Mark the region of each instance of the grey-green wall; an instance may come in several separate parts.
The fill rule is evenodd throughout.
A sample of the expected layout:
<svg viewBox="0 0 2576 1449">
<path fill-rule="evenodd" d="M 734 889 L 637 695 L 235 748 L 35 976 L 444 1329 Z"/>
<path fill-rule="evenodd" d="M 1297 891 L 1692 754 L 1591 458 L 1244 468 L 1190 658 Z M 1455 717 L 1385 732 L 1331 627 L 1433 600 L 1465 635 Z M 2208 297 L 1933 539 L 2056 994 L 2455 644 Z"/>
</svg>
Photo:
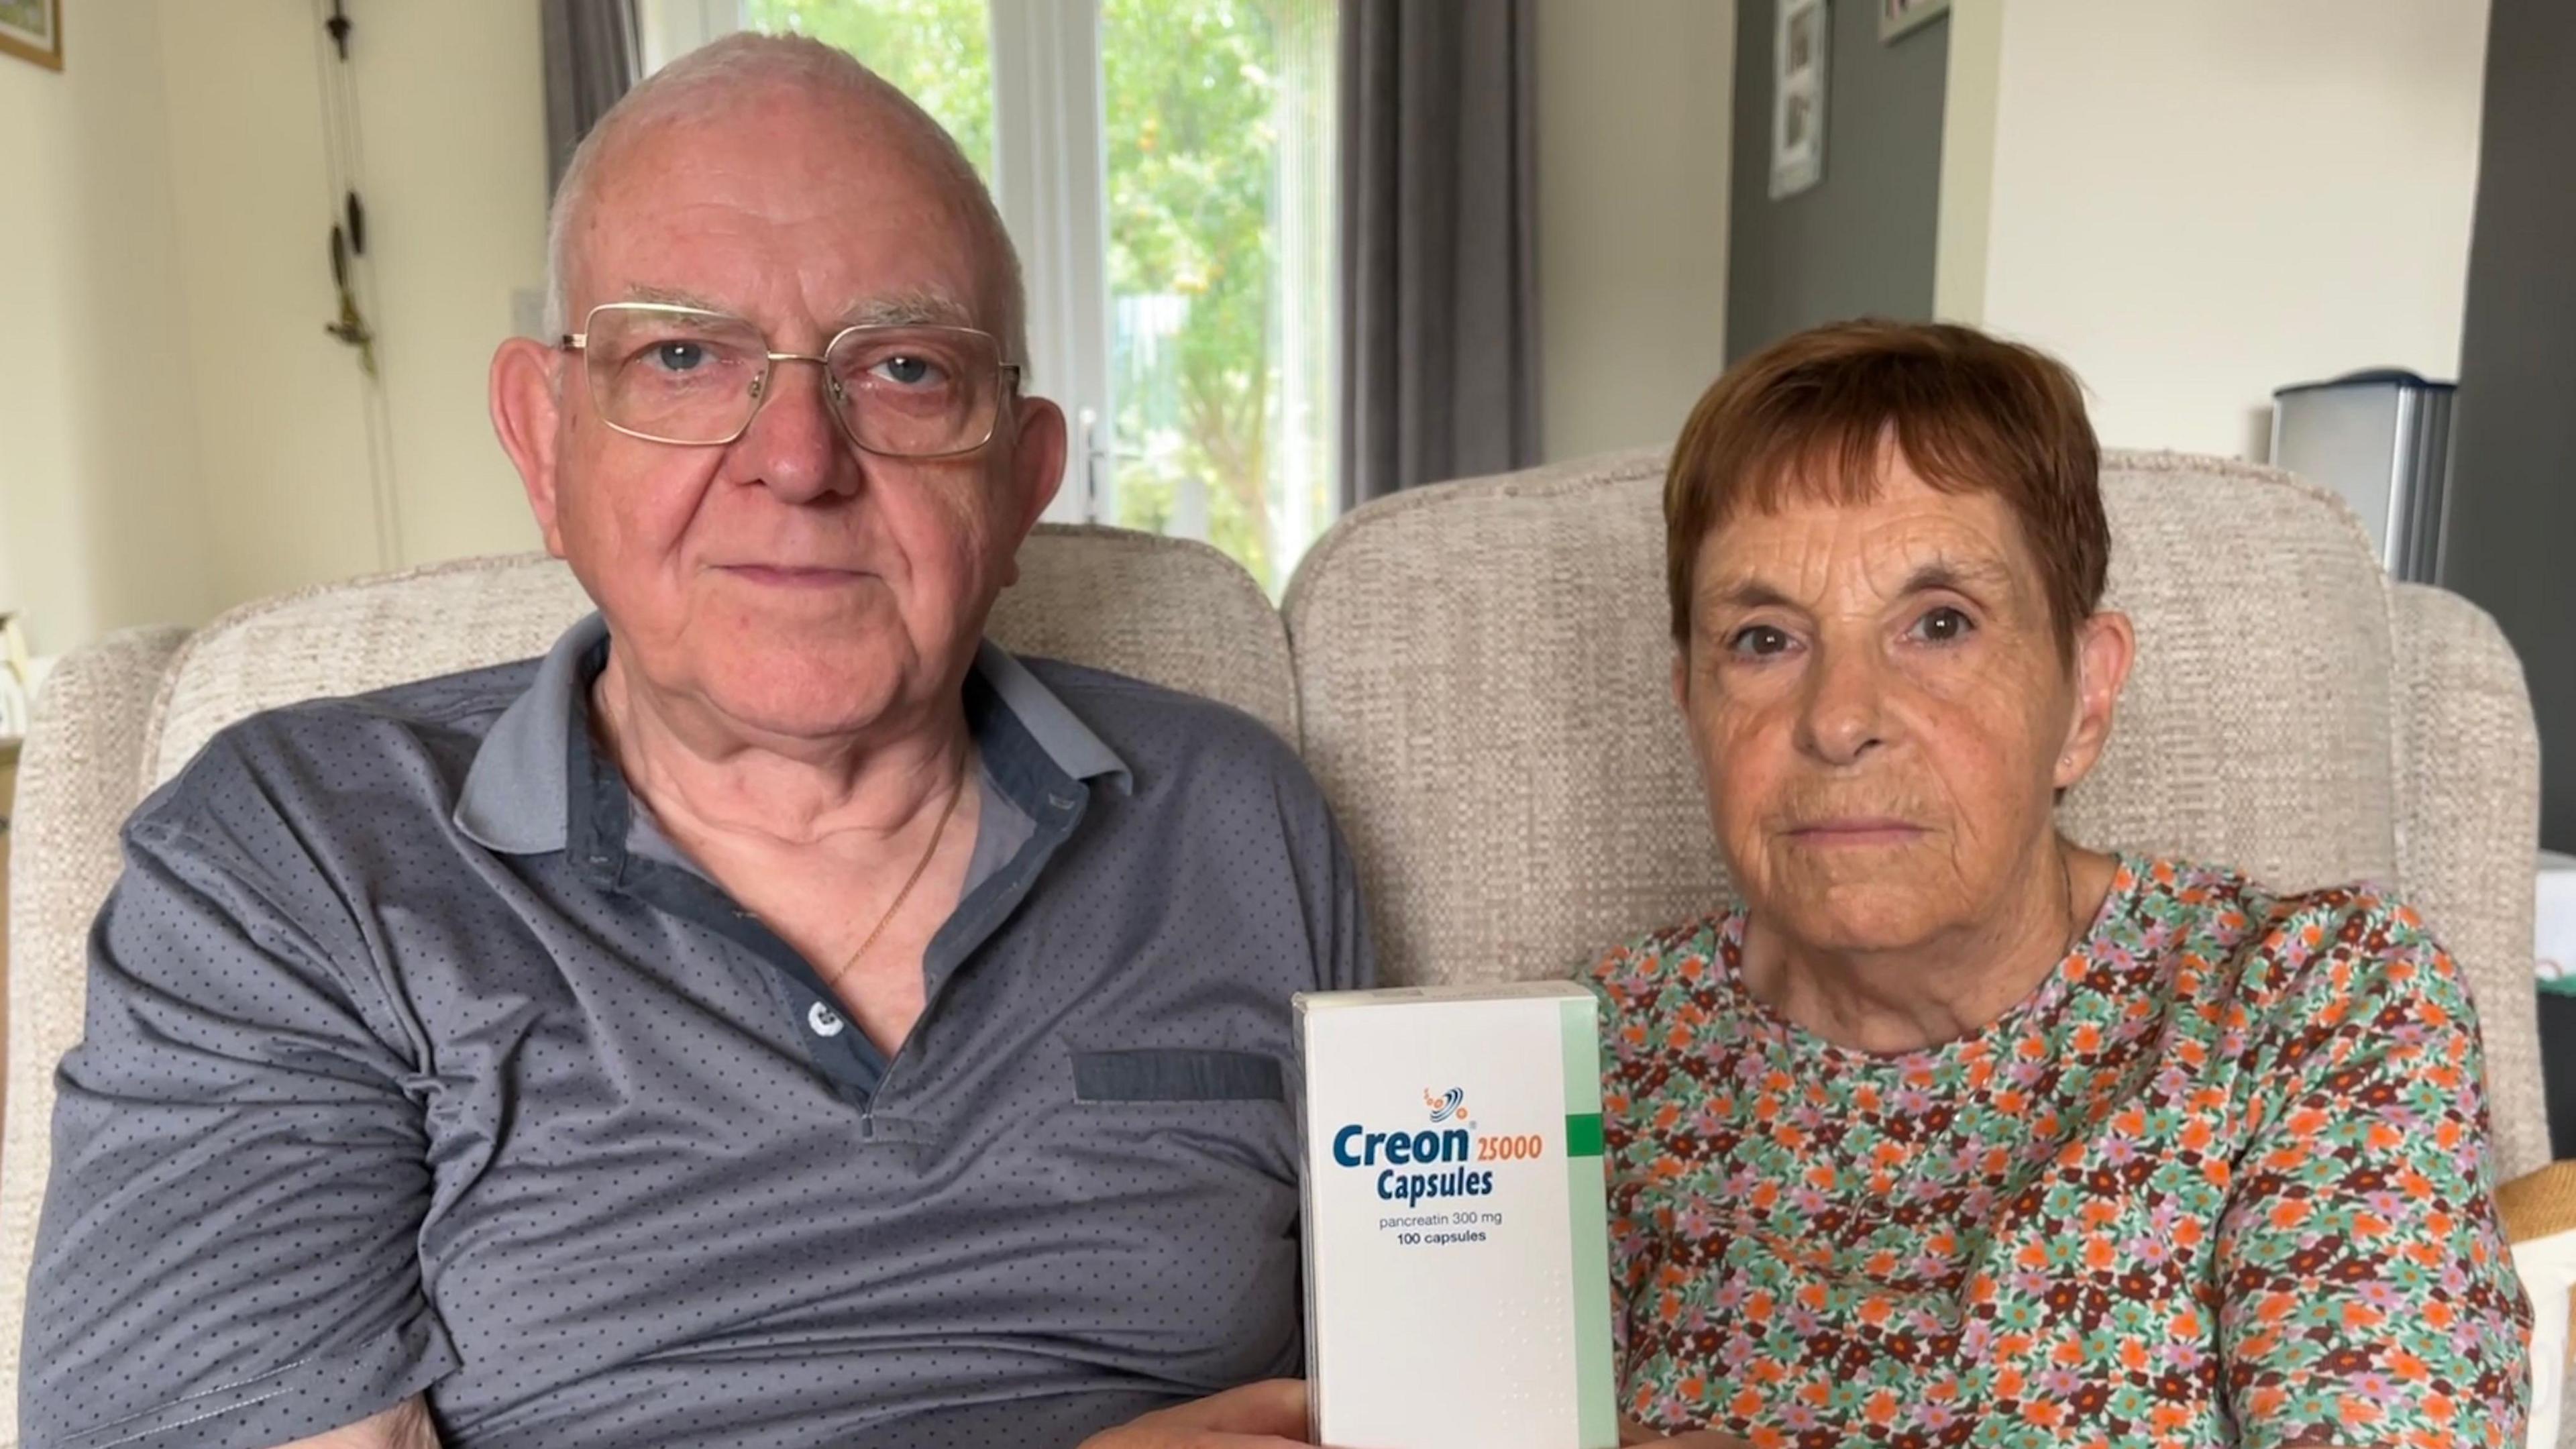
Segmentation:
<svg viewBox="0 0 2576 1449">
<path fill-rule="evenodd" d="M 2539 721 L 2543 757 L 2543 841 L 2554 849 L 2576 850 L 2576 167 L 2569 159 L 2576 118 L 2576 7 L 2565 0 L 2493 0 L 2490 22 L 2480 163 L 2455 418 L 2449 520 L 2441 582 L 2492 612 L 2521 656 Z"/>
<path fill-rule="evenodd" d="M 1865 314 L 1920 321 L 1932 316 L 1941 141 L 1950 21 L 1941 17 L 1887 45 L 1880 42 L 1874 0 L 1831 0 L 1831 42 L 1827 63 L 1823 180 L 1803 193 L 1776 201 L 1768 195 L 1777 0 L 1740 0 L 1737 11 L 1728 284 L 1727 353 L 1730 362 L 1799 328 Z"/>
</svg>

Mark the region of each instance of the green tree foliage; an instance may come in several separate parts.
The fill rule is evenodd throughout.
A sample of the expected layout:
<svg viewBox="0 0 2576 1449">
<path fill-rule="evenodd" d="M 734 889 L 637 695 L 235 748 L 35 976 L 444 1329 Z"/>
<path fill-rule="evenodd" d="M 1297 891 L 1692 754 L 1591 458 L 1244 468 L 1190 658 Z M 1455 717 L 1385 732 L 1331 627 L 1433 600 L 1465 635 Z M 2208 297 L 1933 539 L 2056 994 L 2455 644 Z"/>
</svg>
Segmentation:
<svg viewBox="0 0 2576 1449">
<path fill-rule="evenodd" d="M 1125 460 L 1118 477 L 1119 522 L 1153 529 L 1167 524 L 1179 491 L 1194 479 L 1205 488 L 1209 538 L 1270 584 L 1272 571 L 1266 501 L 1272 393 L 1268 364 L 1274 239 L 1269 224 L 1274 150 L 1271 5 L 1265 0 L 1103 0 L 1101 23 L 1108 172 L 1111 293 L 1116 298 L 1172 297 L 1186 311 L 1177 334 L 1147 366 L 1131 336 L 1117 361 L 1119 438 L 1144 458 Z"/>
<path fill-rule="evenodd" d="M 952 133 L 975 166 L 990 181 L 993 156 L 993 111 L 989 22 L 985 0 L 744 0 L 745 26 L 767 33 L 799 33 L 847 51 L 910 96 Z"/>
<path fill-rule="evenodd" d="M 1101 0 L 1109 284 L 1113 300 L 1116 462 L 1113 491 L 1116 522 L 1164 531 L 1193 485 L 1204 492 L 1209 539 L 1275 588 L 1268 495 L 1281 392 L 1268 336 L 1274 319 L 1278 31 L 1282 7 L 1314 0 Z M 844 48 L 911 95 L 950 130 L 989 179 L 993 157 L 990 42 L 985 0 L 746 0 L 746 21 L 762 31 L 796 31 Z"/>
</svg>

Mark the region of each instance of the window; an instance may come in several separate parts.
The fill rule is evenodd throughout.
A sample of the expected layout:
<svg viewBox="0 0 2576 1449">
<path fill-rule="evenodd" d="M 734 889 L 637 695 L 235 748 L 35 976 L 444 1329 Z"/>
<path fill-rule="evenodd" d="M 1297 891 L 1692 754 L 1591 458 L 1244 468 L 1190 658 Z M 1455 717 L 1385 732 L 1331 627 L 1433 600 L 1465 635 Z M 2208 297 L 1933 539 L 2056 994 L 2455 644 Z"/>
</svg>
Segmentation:
<svg viewBox="0 0 2576 1449">
<path fill-rule="evenodd" d="M 1063 403 L 1075 427 L 1074 454 L 1053 518 L 1093 520 L 1208 540 L 1239 560 L 1274 594 L 1334 511 L 1335 0 L 662 0 L 647 6 L 650 63 L 734 26 L 805 34 L 846 49 L 916 98 L 956 135 L 993 187 L 1030 277 L 1032 388 Z"/>
<path fill-rule="evenodd" d="M 741 0 L 741 25 L 766 32 L 798 32 L 851 52 L 912 97 L 950 130 L 989 183 L 993 173 L 993 99 L 991 47 L 987 0 Z"/>
</svg>

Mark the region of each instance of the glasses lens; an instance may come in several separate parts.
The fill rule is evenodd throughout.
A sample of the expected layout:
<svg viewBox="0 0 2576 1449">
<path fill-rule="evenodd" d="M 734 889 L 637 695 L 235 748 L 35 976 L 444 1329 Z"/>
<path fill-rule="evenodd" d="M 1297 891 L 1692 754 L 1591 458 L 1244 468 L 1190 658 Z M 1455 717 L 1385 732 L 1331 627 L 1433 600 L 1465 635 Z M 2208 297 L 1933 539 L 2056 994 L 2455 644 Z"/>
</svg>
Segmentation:
<svg viewBox="0 0 2576 1449">
<path fill-rule="evenodd" d="M 584 350 L 595 401 L 603 416 L 614 425 L 649 438 L 678 443 L 715 443 L 729 440 L 742 430 L 754 411 L 768 351 L 762 334 L 746 322 L 713 314 L 608 305 L 591 313 Z"/>
<path fill-rule="evenodd" d="M 861 447 L 880 454 L 899 457 L 928 457 L 970 451 L 988 441 L 995 422 L 1000 374 L 998 346 L 991 336 L 965 328 L 864 328 L 842 335 L 835 343 L 826 361 L 845 401 L 851 434 Z"/>
</svg>

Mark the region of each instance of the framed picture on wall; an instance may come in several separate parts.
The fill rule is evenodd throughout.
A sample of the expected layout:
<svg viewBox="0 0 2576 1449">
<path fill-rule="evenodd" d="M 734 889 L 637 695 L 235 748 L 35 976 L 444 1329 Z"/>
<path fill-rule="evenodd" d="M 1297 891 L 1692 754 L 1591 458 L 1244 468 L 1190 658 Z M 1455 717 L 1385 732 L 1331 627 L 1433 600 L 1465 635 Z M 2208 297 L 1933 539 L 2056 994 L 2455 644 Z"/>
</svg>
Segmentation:
<svg viewBox="0 0 2576 1449">
<path fill-rule="evenodd" d="M 1830 29 L 1827 0 L 1780 0 L 1777 13 L 1773 110 L 1773 138 L 1769 194 L 1775 200 L 1807 190 L 1820 182 L 1824 160 L 1825 78 Z"/>
<path fill-rule="evenodd" d="M 61 0 L 0 0 L 0 51 L 58 71 L 63 67 L 61 31 Z"/>
<path fill-rule="evenodd" d="M 1891 41 L 1950 11 L 1952 0 L 1879 0 L 1880 7 L 1879 36 L 1883 43 Z"/>
</svg>

